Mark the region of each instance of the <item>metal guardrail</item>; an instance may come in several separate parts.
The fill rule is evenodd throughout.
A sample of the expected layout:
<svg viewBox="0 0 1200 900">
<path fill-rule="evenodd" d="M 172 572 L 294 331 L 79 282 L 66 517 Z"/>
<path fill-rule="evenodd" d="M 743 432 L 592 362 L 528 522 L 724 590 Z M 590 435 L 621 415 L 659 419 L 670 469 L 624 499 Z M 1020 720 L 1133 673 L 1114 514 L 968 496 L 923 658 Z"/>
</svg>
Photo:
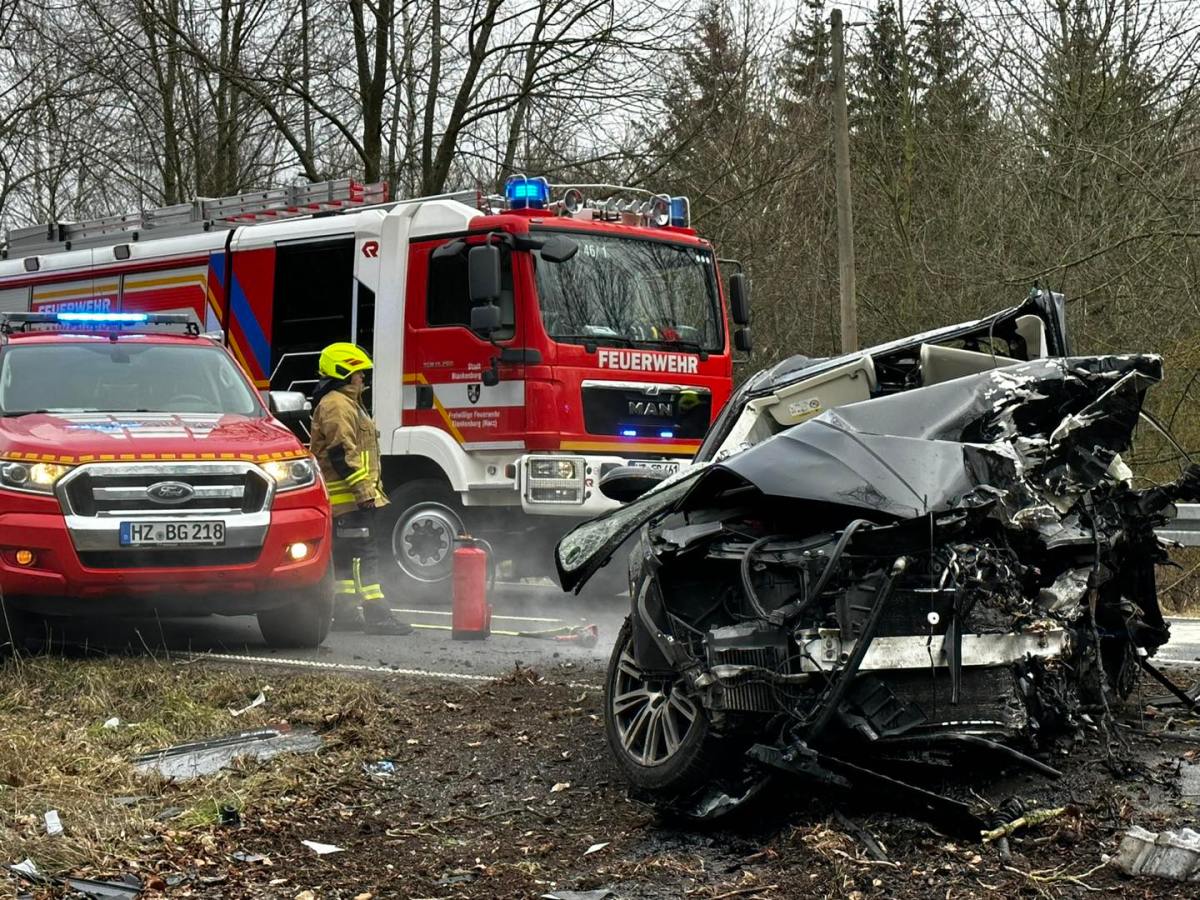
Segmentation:
<svg viewBox="0 0 1200 900">
<path fill-rule="evenodd" d="M 1158 536 L 1166 540 L 1176 542 L 1185 546 L 1200 546 L 1200 504 L 1176 504 L 1177 516 L 1165 527 L 1157 531 Z"/>
</svg>

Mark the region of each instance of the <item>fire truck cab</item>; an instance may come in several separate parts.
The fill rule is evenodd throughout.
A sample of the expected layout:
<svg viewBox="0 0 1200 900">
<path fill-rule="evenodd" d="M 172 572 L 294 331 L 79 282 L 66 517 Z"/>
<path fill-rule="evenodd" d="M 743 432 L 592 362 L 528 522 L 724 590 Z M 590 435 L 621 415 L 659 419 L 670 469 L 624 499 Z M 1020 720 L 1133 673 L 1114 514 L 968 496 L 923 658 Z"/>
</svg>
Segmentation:
<svg viewBox="0 0 1200 900">
<path fill-rule="evenodd" d="M 220 333 L 260 389 L 308 391 L 315 385 L 318 351 L 332 341 L 350 340 L 364 347 L 376 360 L 369 402 L 379 427 L 384 480 L 391 499 L 383 542 L 403 589 L 440 589 L 450 573 L 454 534 L 465 530 L 490 539 L 512 576 L 549 575 L 553 543 L 574 524 L 614 506 L 597 488 L 601 475 L 622 464 L 673 470 L 687 463 L 732 388 L 732 348 L 749 349 L 747 285 L 740 272 L 723 285 L 713 247 L 690 228 L 686 199 L 604 186 L 552 188 L 543 178 L 510 178 L 502 198 L 469 193 L 388 202 L 382 188 L 345 182 L 189 204 L 91 223 L 59 224 L 9 232 L 6 261 L 0 261 L 0 309 L 127 311 L 192 310 Z"/>
</svg>

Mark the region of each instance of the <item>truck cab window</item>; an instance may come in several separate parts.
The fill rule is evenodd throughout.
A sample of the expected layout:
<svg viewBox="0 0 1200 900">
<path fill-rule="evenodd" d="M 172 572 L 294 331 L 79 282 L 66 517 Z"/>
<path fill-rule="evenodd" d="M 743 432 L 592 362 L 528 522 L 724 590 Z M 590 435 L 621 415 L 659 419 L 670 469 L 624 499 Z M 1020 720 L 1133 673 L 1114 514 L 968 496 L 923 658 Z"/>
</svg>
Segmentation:
<svg viewBox="0 0 1200 900">
<path fill-rule="evenodd" d="M 471 302 L 469 295 L 467 252 L 463 252 L 452 257 L 430 258 L 427 300 L 427 324 L 432 327 L 443 326 L 470 327 Z M 500 301 L 502 327 L 493 335 L 497 341 L 511 339 L 515 333 L 515 310 L 512 273 L 511 252 L 506 248 L 501 249 L 501 275 L 502 291 Z"/>
</svg>

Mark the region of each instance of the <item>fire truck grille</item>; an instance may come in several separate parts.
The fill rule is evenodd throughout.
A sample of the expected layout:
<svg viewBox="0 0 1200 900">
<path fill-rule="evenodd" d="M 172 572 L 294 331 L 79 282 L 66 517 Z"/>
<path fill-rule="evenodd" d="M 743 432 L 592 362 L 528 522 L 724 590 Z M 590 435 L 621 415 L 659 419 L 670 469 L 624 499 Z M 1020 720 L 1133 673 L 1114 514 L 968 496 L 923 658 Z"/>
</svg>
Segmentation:
<svg viewBox="0 0 1200 900">
<path fill-rule="evenodd" d="M 250 463 L 179 463 L 121 463 L 87 465 L 64 480 L 59 496 L 69 511 L 78 516 L 101 517 L 122 517 L 219 514 L 223 515 L 256 513 L 265 508 L 271 492 L 267 475 Z"/>
<path fill-rule="evenodd" d="M 660 437 L 667 432 L 675 439 L 702 439 L 708 428 L 711 415 L 712 398 L 708 389 L 671 386 L 584 384 L 582 391 L 582 406 L 587 433 L 598 435 L 612 435 Z"/>
</svg>

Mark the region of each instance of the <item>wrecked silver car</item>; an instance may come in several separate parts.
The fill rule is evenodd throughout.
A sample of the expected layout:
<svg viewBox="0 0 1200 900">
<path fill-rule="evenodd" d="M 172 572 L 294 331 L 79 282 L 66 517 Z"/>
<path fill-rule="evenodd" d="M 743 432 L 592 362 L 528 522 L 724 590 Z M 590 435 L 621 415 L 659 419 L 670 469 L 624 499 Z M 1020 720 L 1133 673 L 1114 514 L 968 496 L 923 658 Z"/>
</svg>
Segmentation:
<svg viewBox="0 0 1200 900">
<path fill-rule="evenodd" d="M 606 679 L 606 734 L 618 764 L 636 791 L 662 808 L 705 819 L 735 808 L 781 771 L 888 795 L 952 828 L 977 834 L 980 822 L 968 805 L 895 775 L 915 762 L 947 768 L 963 750 L 974 754 L 973 768 L 1021 765 L 1055 776 L 1042 752 L 1086 710 L 1105 708 L 1110 695 L 1124 696 L 1168 633 L 1156 596 L 1155 564 L 1167 558 L 1155 534 L 1176 499 L 1195 497 L 1198 479 L 1191 469 L 1175 483 L 1139 491 L 1125 462 L 1147 390 L 1162 378 L 1160 358 L 1148 355 L 1074 357 L 1066 342 L 1062 296 L 1037 291 L 1020 306 L 983 319 L 825 361 L 794 358 L 749 379 L 722 410 L 691 469 L 652 486 L 645 470 L 611 473 L 602 488 L 628 505 L 576 528 L 557 547 L 563 589 L 577 589 L 640 529 L 630 562 L 631 613 L 615 644 Z"/>
</svg>

